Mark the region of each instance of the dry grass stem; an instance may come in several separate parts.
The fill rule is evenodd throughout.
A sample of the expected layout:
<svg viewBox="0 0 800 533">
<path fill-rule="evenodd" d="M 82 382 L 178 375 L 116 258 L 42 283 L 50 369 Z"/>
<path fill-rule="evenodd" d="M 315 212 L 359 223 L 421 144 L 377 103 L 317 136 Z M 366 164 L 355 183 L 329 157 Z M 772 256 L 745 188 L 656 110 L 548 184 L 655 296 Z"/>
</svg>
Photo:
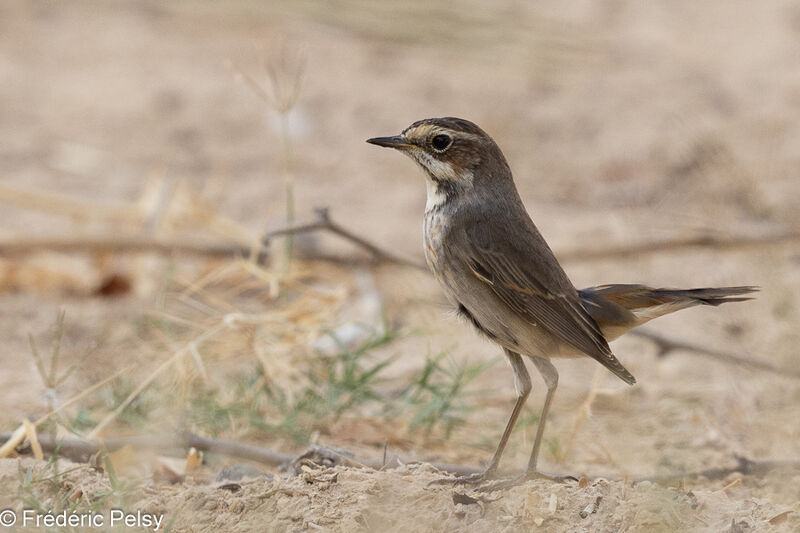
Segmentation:
<svg viewBox="0 0 800 533">
<path fill-rule="evenodd" d="M 23 441 L 26 435 L 26 427 L 24 423 L 19 425 L 17 429 L 12 433 L 8 435 L 5 435 L 5 442 L 0 448 L 0 458 L 6 457 L 13 452 L 16 447 Z"/>
<path fill-rule="evenodd" d="M 581 404 L 579 408 L 569 435 L 566 441 L 566 445 L 563 453 L 558 458 L 559 465 L 563 463 L 570 458 L 576 441 L 576 437 L 580 428 L 589 416 L 591 412 L 591 408 L 597 395 L 600 383 L 605 375 L 603 368 L 596 365 L 589 390 L 585 399 Z"/>
<path fill-rule="evenodd" d="M 296 104 L 300 93 L 306 62 L 302 53 L 290 54 L 285 45 L 276 56 L 265 61 L 266 84 L 259 83 L 254 77 L 236 65 L 230 63 L 240 77 L 247 85 L 266 105 L 277 113 L 280 126 L 280 136 L 282 144 L 282 162 L 284 178 L 285 204 L 285 221 L 287 225 L 293 224 L 295 217 L 294 183 L 295 179 L 295 166 L 292 133 L 290 129 L 290 115 Z M 284 240 L 283 271 L 288 271 L 291 258 L 293 245 L 292 236 L 288 234 Z"/>
<path fill-rule="evenodd" d="M 191 341 L 175 352 L 142 381 L 138 385 L 125 399 L 122 403 L 104 418 L 87 436 L 89 438 L 96 438 L 103 429 L 110 423 L 119 416 L 122 411 L 168 367 L 191 351 L 193 345 L 201 344 L 216 335 L 228 326 L 223 322 L 213 327 L 196 337 Z"/>
<path fill-rule="evenodd" d="M 31 423 L 28 419 L 23 419 L 23 425 L 25 429 L 25 435 L 30 443 L 31 449 L 35 458 L 40 461 L 44 459 L 42 448 L 38 440 L 36 429 L 35 425 Z"/>
<path fill-rule="evenodd" d="M 66 216 L 76 220 L 83 220 L 89 218 L 97 218 L 106 220 L 113 223 L 140 225 L 144 219 L 145 215 L 140 206 L 123 202 L 110 202 L 88 201 L 73 196 L 49 192 L 40 190 L 30 191 L 15 188 L 0 184 L 0 203 L 4 203 L 15 207 L 39 211 L 54 215 Z"/>
<path fill-rule="evenodd" d="M 82 399 L 135 367 L 137 365 L 131 364 L 121 369 L 100 381 L 88 387 L 66 401 L 61 403 L 58 407 L 39 418 L 33 424 L 34 426 L 38 426 L 54 415 L 71 405 Z"/>
</svg>

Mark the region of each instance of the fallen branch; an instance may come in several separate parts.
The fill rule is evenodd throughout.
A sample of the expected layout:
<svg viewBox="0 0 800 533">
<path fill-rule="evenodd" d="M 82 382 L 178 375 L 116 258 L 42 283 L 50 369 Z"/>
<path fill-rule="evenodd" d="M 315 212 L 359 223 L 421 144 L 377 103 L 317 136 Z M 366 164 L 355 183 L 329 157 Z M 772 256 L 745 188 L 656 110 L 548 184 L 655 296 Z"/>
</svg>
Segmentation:
<svg viewBox="0 0 800 533">
<path fill-rule="evenodd" d="M 725 468 L 711 468 L 693 472 L 677 473 L 634 478 L 634 482 L 649 481 L 662 484 L 668 484 L 691 478 L 704 477 L 710 480 L 722 480 L 735 473 L 746 475 L 760 476 L 774 470 L 800 469 L 800 461 L 796 460 L 777 460 L 755 461 L 736 455 L 737 465 Z"/>
<path fill-rule="evenodd" d="M 45 452 L 56 452 L 61 456 L 77 462 L 86 462 L 94 455 L 103 450 L 112 452 L 128 446 L 138 449 L 165 451 L 194 448 L 204 451 L 235 457 L 273 466 L 280 465 L 292 460 L 292 456 L 250 445 L 221 440 L 206 439 L 189 433 L 183 434 L 151 434 L 117 438 L 85 440 L 71 437 L 52 440 L 50 436 L 43 434 L 38 436 L 41 447 Z M 13 435 L 1 434 L 0 441 L 5 441 Z M 18 447 L 16 451 L 23 452 L 27 449 Z"/>
<path fill-rule="evenodd" d="M 214 257 L 248 257 L 254 252 L 258 252 L 261 263 L 266 254 L 266 250 L 238 244 L 222 242 L 204 242 L 170 239 L 160 239 L 147 236 L 127 235 L 108 236 L 58 237 L 30 237 L 0 240 L 0 255 L 9 256 L 27 254 L 46 250 L 69 253 L 74 252 L 87 252 L 91 253 L 108 252 L 125 253 L 148 252 L 169 255 L 175 253 Z M 421 263 L 400 257 L 382 249 L 376 245 L 339 225 L 330 218 L 328 208 L 315 208 L 317 221 L 283 228 L 273 231 L 264 236 L 262 240 L 266 247 L 272 238 L 283 235 L 306 233 L 316 231 L 328 231 L 345 239 L 364 249 L 371 255 L 374 262 L 388 262 L 424 270 L 428 269 Z M 316 258 L 334 261 L 342 261 L 340 257 L 320 256 Z"/>
<path fill-rule="evenodd" d="M 262 240 L 265 245 L 269 243 L 271 239 L 278 236 L 299 234 L 323 230 L 338 235 L 370 253 L 375 262 L 387 262 L 427 270 L 424 264 L 397 256 L 381 248 L 369 241 L 344 228 L 330 218 L 329 208 L 321 207 L 314 210 L 317 220 L 314 222 L 286 227 L 267 233 Z"/>
<path fill-rule="evenodd" d="M 793 369 L 781 368 L 769 362 L 707 348 L 697 345 L 671 339 L 662 335 L 645 330 L 633 330 L 629 334 L 647 339 L 654 343 L 658 349 L 658 355 L 663 357 L 673 351 L 685 351 L 712 358 L 725 363 L 768 372 L 800 379 L 800 371 Z"/>
<path fill-rule="evenodd" d="M 155 239 L 148 237 L 114 235 L 97 237 L 57 237 L 43 238 L 29 237 L 0 241 L 0 253 L 5 255 L 30 253 L 45 249 L 68 252 L 98 251 L 131 252 L 181 253 L 209 256 L 247 256 L 252 252 L 251 247 L 226 242 L 208 243 Z M 582 247 L 560 251 L 555 254 L 561 262 L 613 259 L 617 259 L 691 248 L 730 250 L 775 246 L 800 241 L 800 232 L 795 231 L 763 236 L 742 236 L 727 238 L 705 236 L 691 237 L 666 241 L 641 243 L 632 245 L 606 246 L 589 249 Z M 4 201 L 32 209 L 46 210 L 52 213 L 74 216 L 91 212 L 114 215 L 123 220 L 141 220 L 143 216 L 139 207 L 122 204 L 90 204 L 69 198 L 46 194 L 14 190 L 0 187 L 0 202 Z M 277 236 L 321 231 L 329 231 L 368 251 L 375 261 L 395 263 L 421 269 L 426 269 L 421 263 L 396 256 L 331 220 L 328 207 L 315 209 L 317 220 L 310 223 L 294 225 L 270 232 L 263 237 L 264 243 Z M 340 261 L 338 257 L 322 257 L 329 260 Z"/>
<path fill-rule="evenodd" d="M 85 440 L 76 438 L 64 438 L 53 441 L 48 435 L 40 434 L 38 440 L 43 452 L 56 452 L 60 455 L 76 462 L 88 462 L 91 457 L 102 450 L 114 451 L 127 446 L 137 449 L 147 449 L 165 452 L 177 449 L 188 449 L 193 447 L 202 451 L 251 461 L 275 467 L 287 466 L 293 463 L 299 457 L 256 446 L 225 440 L 204 438 L 188 432 L 181 434 L 152 434 L 118 438 Z M 348 462 L 341 459 L 349 459 L 340 454 L 339 462 L 353 466 L 361 466 L 374 469 L 392 468 L 415 461 L 403 461 L 397 457 L 390 457 L 385 460 L 363 460 Z M 444 463 L 430 463 L 437 469 L 457 475 L 462 475 L 480 472 L 479 468 L 463 465 Z M 11 439 L 13 434 L 0 434 L 0 442 L 5 442 Z M 25 452 L 30 446 L 16 448 L 18 452 Z M 333 453 L 328 450 L 327 455 Z"/>
<path fill-rule="evenodd" d="M 53 441 L 48 435 L 37 435 L 42 451 L 51 452 L 57 450 L 58 454 L 77 462 L 88 462 L 91 457 L 102 450 L 114 451 L 128 445 L 136 449 L 148 449 L 162 451 L 186 450 L 193 448 L 206 452 L 248 460 L 275 467 L 290 467 L 299 464 L 313 464 L 329 466 L 340 465 L 369 468 L 378 470 L 397 467 L 404 464 L 423 463 L 419 461 L 402 461 L 398 456 L 379 460 L 361 459 L 357 460 L 343 452 L 324 447 L 312 447 L 299 456 L 278 452 L 252 445 L 217 439 L 209 439 L 186 432 L 181 434 L 143 435 L 111 439 L 85 440 L 74 438 L 57 439 Z M 737 466 L 722 468 L 712 468 L 691 472 L 684 472 L 652 476 L 626 477 L 636 482 L 648 481 L 665 484 L 693 478 L 704 477 L 710 480 L 724 479 L 734 473 L 759 476 L 774 470 L 800 469 L 800 460 L 777 460 L 753 461 L 737 455 Z M 428 463 L 436 469 L 454 475 L 463 475 L 481 472 L 481 468 L 465 465 L 446 463 Z M 5 442 L 13 437 L 11 433 L 0 434 L 0 441 Z M 30 445 L 17 447 L 17 452 L 24 453 L 30 450 Z M 594 476 L 609 479 L 615 479 L 609 476 Z"/>
<path fill-rule="evenodd" d="M 151 252 L 167 255 L 174 253 L 216 257 L 242 256 L 247 257 L 252 251 L 251 247 L 227 243 L 192 242 L 187 240 L 161 239 L 144 236 L 126 235 L 116 235 L 112 236 L 56 237 L 30 237 L 0 240 L 0 255 L 6 256 L 26 254 L 46 250 L 62 252 L 87 252 L 91 253 L 106 252 Z"/>
<path fill-rule="evenodd" d="M 593 249 L 584 247 L 561 251 L 556 253 L 557 258 L 562 262 L 596 260 L 620 259 L 636 257 L 646 254 L 651 254 L 695 248 L 700 248 L 712 250 L 735 250 L 776 246 L 800 241 L 800 232 L 795 231 L 771 235 L 757 236 L 739 236 L 727 238 L 720 238 L 708 236 L 701 236 L 656 242 L 648 242 L 630 245 L 610 246 L 597 247 Z"/>
<path fill-rule="evenodd" d="M 239 257 L 248 258 L 257 253 L 257 262 L 263 265 L 269 252 L 264 246 L 252 247 L 222 242 L 201 242 L 182 239 L 167 239 L 133 235 L 122 236 L 34 237 L 0 239 L 0 256 L 5 257 L 21 256 L 44 251 L 52 251 L 64 253 L 151 253 L 167 256 L 175 254 L 214 258 Z M 307 258 L 338 264 L 351 265 L 360 261 L 356 258 L 349 258 L 337 255 L 321 253 L 315 253 Z M 416 269 L 421 265 L 413 264 Z"/>
</svg>

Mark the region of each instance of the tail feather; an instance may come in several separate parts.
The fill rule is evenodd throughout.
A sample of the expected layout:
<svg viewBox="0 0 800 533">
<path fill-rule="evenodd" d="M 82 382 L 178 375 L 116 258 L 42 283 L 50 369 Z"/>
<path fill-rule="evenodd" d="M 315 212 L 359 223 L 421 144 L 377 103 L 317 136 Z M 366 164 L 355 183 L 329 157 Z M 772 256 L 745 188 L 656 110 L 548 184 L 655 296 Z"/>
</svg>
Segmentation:
<svg viewBox="0 0 800 533">
<path fill-rule="evenodd" d="M 742 295 L 750 294 L 759 290 L 759 287 L 753 286 L 739 286 L 737 287 L 707 288 L 700 288 L 683 290 L 661 289 L 655 289 L 653 293 L 667 298 L 684 299 L 686 298 L 696 300 L 700 303 L 706 305 L 718 306 L 723 303 L 752 300 L 754 296 L 739 297 Z"/>
<path fill-rule="evenodd" d="M 641 285 L 623 284 L 614 284 L 588 288 L 578 291 L 584 307 L 600 327 L 607 341 L 618 337 L 628 330 L 643 324 L 655 318 L 696 305 L 706 305 L 717 306 L 724 303 L 752 300 L 753 296 L 745 296 L 760 290 L 755 286 L 748 286 L 713 288 L 675 289 L 653 288 Z"/>
</svg>

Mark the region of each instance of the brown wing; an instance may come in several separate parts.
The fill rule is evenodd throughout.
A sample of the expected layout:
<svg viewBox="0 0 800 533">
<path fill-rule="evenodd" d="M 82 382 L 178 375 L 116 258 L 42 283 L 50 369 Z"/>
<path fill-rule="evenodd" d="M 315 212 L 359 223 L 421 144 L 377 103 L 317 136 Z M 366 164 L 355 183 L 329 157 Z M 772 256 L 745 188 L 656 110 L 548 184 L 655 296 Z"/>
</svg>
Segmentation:
<svg viewBox="0 0 800 533">
<path fill-rule="evenodd" d="M 520 228 L 511 239 L 506 231 L 499 231 L 496 224 L 476 224 L 466 228 L 470 250 L 464 259 L 477 278 L 488 284 L 501 301 L 517 314 L 529 322 L 542 327 L 562 341 L 591 356 L 628 384 L 633 384 L 636 380 L 612 353 L 598 326 L 583 307 L 576 290 L 571 284 L 547 245 L 536 229 Z"/>
</svg>

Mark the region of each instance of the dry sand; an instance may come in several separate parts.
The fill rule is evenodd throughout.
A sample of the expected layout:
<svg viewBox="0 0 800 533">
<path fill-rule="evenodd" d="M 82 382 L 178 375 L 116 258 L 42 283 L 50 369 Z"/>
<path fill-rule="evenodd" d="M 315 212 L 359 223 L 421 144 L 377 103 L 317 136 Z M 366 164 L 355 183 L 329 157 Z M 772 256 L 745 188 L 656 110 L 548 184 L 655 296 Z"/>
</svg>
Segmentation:
<svg viewBox="0 0 800 533">
<path fill-rule="evenodd" d="M 0 186 L 65 194 L 91 202 L 136 202 L 156 175 L 201 194 L 209 210 L 235 220 L 254 237 L 281 224 L 283 213 L 283 152 L 278 118 L 235 75 L 238 68 L 262 80 L 264 59 L 301 50 L 307 62 L 297 105 L 290 117 L 298 220 L 309 220 L 312 206 L 328 205 L 340 223 L 406 257 L 419 259 L 424 186 L 417 170 L 405 159 L 362 143 L 368 136 L 393 134 L 423 116 L 459 115 L 481 124 L 502 145 L 533 218 L 556 252 L 694 237 L 761 236 L 800 230 L 800 69 L 800 5 L 796 2 L 628 2 L 373 3 L 353 0 L 341 2 L 58 3 L 7 1 L 0 8 Z M 800 531 L 800 492 L 797 472 L 687 479 L 677 488 L 629 479 L 735 465 L 737 455 L 757 461 L 800 459 L 800 381 L 788 375 L 774 375 L 678 351 L 659 359 L 651 342 L 624 337 L 612 347 L 639 381 L 633 389 L 602 373 L 586 422 L 576 425 L 595 370 L 591 361 L 558 361 L 562 380 L 548 425 L 543 469 L 589 476 L 588 486 L 535 481 L 476 503 L 455 503 L 465 490 L 427 484 L 441 475 L 422 465 L 380 472 L 346 468 L 250 481 L 233 488 L 216 488 L 211 480 L 229 458 L 217 457 L 195 477 L 175 484 L 147 478 L 147 484 L 125 494 L 124 508 L 164 512 L 173 531 L 529 531 Z M 194 281 L 224 260 L 44 253 L 0 258 L 0 429 L 7 431 L 46 412 L 48 397 L 29 354 L 28 334 L 48 348 L 58 308 L 68 310 L 63 363 L 72 364 L 95 339 L 104 342 L 55 392 L 62 401 L 132 362 L 139 364 L 128 379 L 135 385 L 170 354 L 142 341 L 142 315 L 159 308 L 160 290 L 168 276 Z M 800 366 L 800 249 L 792 242 L 777 246 L 683 250 L 563 264 L 577 286 L 630 281 L 662 286 L 761 285 L 756 301 L 687 311 L 654 322 L 652 329 L 670 337 L 796 369 Z M 481 362 L 498 358 L 498 351 L 448 315 L 436 286 L 425 274 L 394 266 L 376 268 L 311 265 L 307 280 L 335 295 L 322 329 L 371 316 L 358 302 L 373 283 L 391 321 L 416 334 L 405 337 L 380 352 L 403 355 L 387 370 L 388 388 L 419 371 L 426 354 L 450 349 L 454 360 Z M 468 389 L 472 410 L 450 439 L 425 437 L 394 424 L 354 414 L 316 432 L 316 442 L 380 458 L 385 443 L 402 457 L 477 465 L 488 459 L 513 401 L 510 371 L 500 362 L 482 374 Z M 127 230 L 126 223 L 24 208 L 1 190 L 0 239 Z M 78 486 L 90 501 L 109 487 L 108 476 L 85 467 L 38 488 L 40 501 L 60 501 Z M 0 460 L 0 508 L 24 506 L 24 471 L 44 468 L 30 459 Z M 203 353 L 210 380 L 222 396 L 234 375 L 253 364 L 253 353 Z M 504 462 L 510 472 L 523 468 L 535 428 L 530 424 L 514 435 Z M 90 295 L 108 273 L 121 273 L 133 283 L 132 295 L 107 300 Z M 240 426 L 220 436 L 298 453 L 303 447 L 287 439 L 258 440 Z M 207 227 L 185 218 L 180 226 L 159 228 L 160 235 L 210 237 Z M 300 245 L 339 254 L 358 253 L 334 239 L 319 237 Z M 259 298 L 220 291 L 214 295 L 259 313 Z M 180 419 L 179 407 L 159 406 L 160 426 Z M 537 380 L 525 418 L 534 417 L 544 397 Z M 580 512 L 602 495 L 595 513 L 581 519 Z M 119 425 L 109 428 L 128 432 L 160 429 Z M 86 404 L 108 411 L 104 397 Z"/>
</svg>

